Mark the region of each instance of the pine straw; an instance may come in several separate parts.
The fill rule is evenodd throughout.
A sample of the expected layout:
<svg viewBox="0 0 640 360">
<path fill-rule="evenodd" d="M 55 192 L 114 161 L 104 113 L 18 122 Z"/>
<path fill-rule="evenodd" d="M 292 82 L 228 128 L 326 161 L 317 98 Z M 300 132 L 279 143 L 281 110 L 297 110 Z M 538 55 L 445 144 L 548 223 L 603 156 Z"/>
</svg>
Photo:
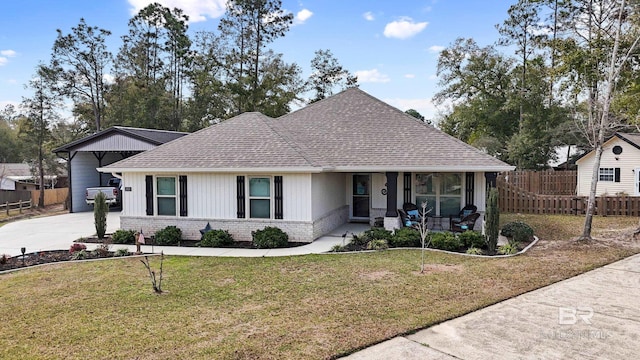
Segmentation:
<svg viewBox="0 0 640 360">
<path fill-rule="evenodd" d="M 350 254 L 301 256 L 280 258 L 232 258 L 166 257 L 163 288 L 168 293 L 158 296 L 152 292 L 145 268 L 135 258 L 91 263 L 60 264 L 0 276 L 0 313 L 3 317 L 0 332 L 0 358 L 57 358 L 80 359 L 90 358 L 153 359 L 322 359 L 344 354 L 397 335 L 414 331 L 572 276 L 639 252 L 638 242 L 630 235 L 637 225 L 635 218 L 595 218 L 597 241 L 580 245 L 571 239 L 581 232 L 580 217 L 502 215 L 502 222 L 518 219 L 532 224 L 542 239 L 527 255 L 504 259 L 483 259 L 431 252 L 427 252 L 428 273 L 419 274 L 420 250 L 405 250 Z M 152 267 L 159 264 L 152 258 Z"/>
</svg>

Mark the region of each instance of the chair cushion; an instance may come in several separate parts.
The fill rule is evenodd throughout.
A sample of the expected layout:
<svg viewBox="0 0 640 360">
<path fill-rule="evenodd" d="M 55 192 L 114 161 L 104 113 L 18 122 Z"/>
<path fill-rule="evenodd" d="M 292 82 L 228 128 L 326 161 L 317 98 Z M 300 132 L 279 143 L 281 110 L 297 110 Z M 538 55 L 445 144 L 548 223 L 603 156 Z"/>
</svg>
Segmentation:
<svg viewBox="0 0 640 360">
<path fill-rule="evenodd" d="M 418 219 L 419 217 L 419 212 L 416 208 L 416 210 L 411 210 L 407 211 L 407 213 L 411 219 Z"/>
<path fill-rule="evenodd" d="M 463 210 L 462 212 L 462 216 L 463 218 L 473 213 L 475 211 L 471 210 Z"/>
<path fill-rule="evenodd" d="M 406 219 L 405 222 L 405 226 L 408 227 L 412 226 L 412 223 L 410 219 Z"/>
</svg>

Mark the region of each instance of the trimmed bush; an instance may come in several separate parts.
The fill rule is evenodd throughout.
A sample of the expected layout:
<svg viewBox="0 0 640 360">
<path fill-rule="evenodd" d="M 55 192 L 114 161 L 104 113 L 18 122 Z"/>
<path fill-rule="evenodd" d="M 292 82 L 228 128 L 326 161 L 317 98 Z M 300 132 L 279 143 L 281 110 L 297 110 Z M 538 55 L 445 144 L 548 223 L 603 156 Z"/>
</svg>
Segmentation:
<svg viewBox="0 0 640 360">
<path fill-rule="evenodd" d="M 455 251 L 459 250 L 462 245 L 459 239 L 453 233 L 449 232 L 439 232 L 433 234 L 431 240 L 431 245 L 433 248 L 450 251 Z"/>
<path fill-rule="evenodd" d="M 134 244 L 135 242 L 135 231 L 133 230 L 124 230 L 121 229 L 117 230 L 112 234 L 111 239 L 114 244 Z"/>
<path fill-rule="evenodd" d="M 160 245 L 175 245 L 179 244 L 180 240 L 181 240 L 182 234 L 181 230 L 175 226 L 168 226 L 160 230 L 155 233 L 155 244 Z"/>
<path fill-rule="evenodd" d="M 403 228 L 396 230 L 394 234 L 389 239 L 389 246 L 394 247 L 421 247 L 421 241 L 420 232 L 414 228 L 403 227 Z"/>
<path fill-rule="evenodd" d="M 471 248 L 478 248 L 480 249 L 485 247 L 486 245 L 485 237 L 481 233 L 473 231 L 467 230 L 459 235 L 459 238 L 464 247 Z"/>
<path fill-rule="evenodd" d="M 120 248 L 115 251 L 114 256 L 119 257 L 123 256 L 127 256 L 131 253 L 125 248 Z"/>
<path fill-rule="evenodd" d="M 210 230 L 203 235 L 200 242 L 200 246 L 207 247 L 219 247 L 231 245 L 235 242 L 231 234 L 226 230 Z"/>
<path fill-rule="evenodd" d="M 94 198 L 94 222 L 97 235 L 98 239 L 103 240 L 105 235 L 107 226 L 107 219 L 106 219 L 109 208 L 106 202 L 106 197 L 103 192 L 99 191 Z"/>
<path fill-rule="evenodd" d="M 74 260 L 82 260 L 87 259 L 89 255 L 87 251 L 83 249 L 84 250 L 77 251 L 73 253 L 72 254 L 71 259 Z"/>
<path fill-rule="evenodd" d="M 516 222 L 511 222 L 504 225 L 500 234 L 510 239 L 510 242 L 520 243 L 521 242 L 527 242 L 531 240 L 534 234 L 534 230 L 527 224 L 521 221 L 514 221 Z"/>
<path fill-rule="evenodd" d="M 498 253 L 501 254 L 514 254 L 518 252 L 518 247 L 513 244 L 509 243 L 504 245 L 503 245 L 498 248 Z"/>
<path fill-rule="evenodd" d="M 388 240 L 392 238 L 392 234 L 391 231 L 389 231 L 383 228 L 373 228 L 364 232 L 363 237 L 368 241 L 379 239 Z"/>
<path fill-rule="evenodd" d="M 474 247 L 470 247 L 472 248 L 468 248 L 466 252 L 467 254 L 478 255 L 483 255 L 484 253 L 482 249 Z"/>
<path fill-rule="evenodd" d="M 388 241 L 384 239 L 374 239 L 369 242 L 367 246 L 367 249 L 372 250 L 383 250 L 389 248 Z"/>
<path fill-rule="evenodd" d="M 276 227 L 266 227 L 261 230 L 252 231 L 253 245 L 257 248 L 275 248 L 286 247 L 288 244 L 288 236 L 285 232 L 280 229 Z"/>
<path fill-rule="evenodd" d="M 485 216 L 485 231 L 486 235 L 487 249 L 489 254 L 495 254 L 498 239 L 499 225 L 498 193 L 497 188 L 491 188 L 489 192 L 488 199 Z"/>
</svg>

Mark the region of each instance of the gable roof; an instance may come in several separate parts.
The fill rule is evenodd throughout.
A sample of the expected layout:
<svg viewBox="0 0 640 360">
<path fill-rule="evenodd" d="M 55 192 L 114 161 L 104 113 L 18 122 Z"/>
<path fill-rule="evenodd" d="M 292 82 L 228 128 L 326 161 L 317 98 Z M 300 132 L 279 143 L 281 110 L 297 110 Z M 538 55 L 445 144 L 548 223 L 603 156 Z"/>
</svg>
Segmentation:
<svg viewBox="0 0 640 360">
<path fill-rule="evenodd" d="M 625 133 L 617 132 L 610 137 L 604 142 L 603 146 L 606 146 L 610 142 L 619 139 L 627 143 L 640 150 L 640 133 Z M 594 150 L 586 152 L 581 155 L 577 158 L 575 162 L 576 164 L 584 158 L 588 156 L 594 152 Z"/>
<path fill-rule="evenodd" d="M 190 171 L 228 171 L 239 170 L 251 172 L 272 171 L 302 171 L 307 172 L 342 171 L 500 171 L 513 169 L 513 167 L 416 119 L 356 88 L 352 88 L 276 119 L 257 113 L 246 113 L 146 152 L 105 167 L 104 171 L 141 171 L 146 170 L 169 171 L 173 170 Z"/>
<path fill-rule="evenodd" d="M 162 130 L 115 126 L 106 129 L 95 133 L 86 137 L 71 142 L 53 150 L 54 153 L 63 153 L 68 152 L 83 146 L 115 134 L 119 134 L 157 146 L 171 141 L 186 135 L 189 133 Z"/>
</svg>

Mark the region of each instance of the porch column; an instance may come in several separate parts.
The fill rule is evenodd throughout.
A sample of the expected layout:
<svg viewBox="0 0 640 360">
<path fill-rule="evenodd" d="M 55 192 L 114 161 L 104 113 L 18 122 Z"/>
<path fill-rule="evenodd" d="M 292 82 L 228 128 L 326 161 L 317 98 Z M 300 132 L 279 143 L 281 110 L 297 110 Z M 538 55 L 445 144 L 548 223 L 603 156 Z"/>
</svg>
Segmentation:
<svg viewBox="0 0 640 360">
<path fill-rule="evenodd" d="M 397 184 L 398 172 L 386 172 L 387 190 L 387 206 L 386 210 L 385 217 L 398 217 L 397 208 L 398 204 L 397 203 Z"/>
</svg>

